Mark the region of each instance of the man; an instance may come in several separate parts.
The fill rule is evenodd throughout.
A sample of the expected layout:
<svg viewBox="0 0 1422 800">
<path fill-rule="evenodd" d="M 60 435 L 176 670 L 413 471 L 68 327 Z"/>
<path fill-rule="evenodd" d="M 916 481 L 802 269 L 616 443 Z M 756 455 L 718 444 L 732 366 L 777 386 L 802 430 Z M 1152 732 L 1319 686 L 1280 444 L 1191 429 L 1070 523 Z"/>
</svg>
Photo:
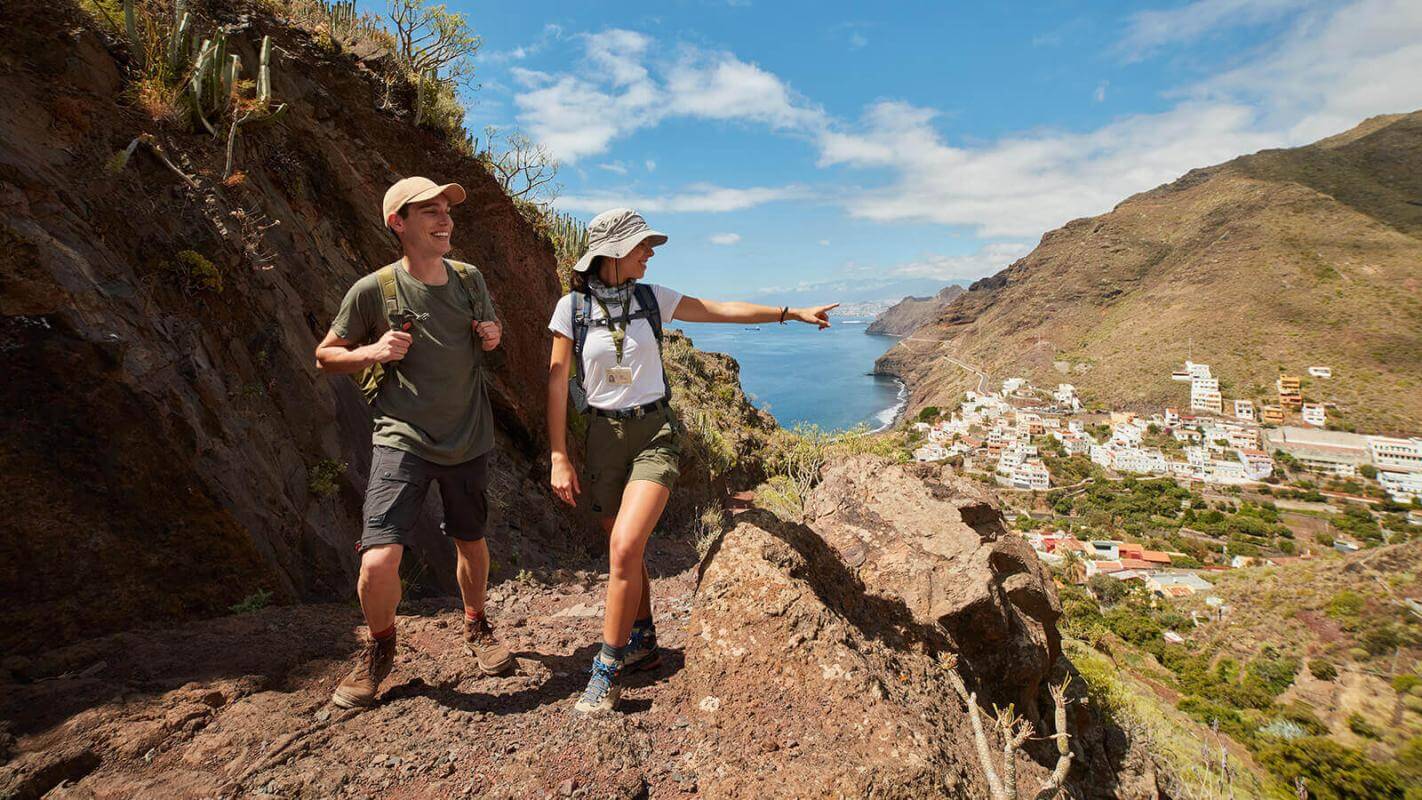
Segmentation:
<svg viewBox="0 0 1422 800">
<path fill-rule="evenodd" d="M 426 178 L 411 176 L 391 186 L 383 200 L 384 222 L 400 241 L 402 259 L 357 281 L 346 295 L 326 337 L 314 351 L 319 371 L 333 375 L 366 372 L 362 381 L 375 411 L 372 461 L 363 514 L 358 593 L 370 634 L 370 644 L 336 690 L 332 701 L 342 707 L 369 706 L 392 667 L 396 644 L 395 616 L 401 593 L 399 564 L 431 481 L 438 482 L 444 511 L 443 533 L 454 540 L 457 554 L 457 577 L 465 610 L 464 645 L 484 674 L 505 672 L 513 664 L 508 649 L 497 641 L 483 611 L 490 557 L 484 539 L 488 458 L 493 446 L 493 422 L 481 368 L 487 352 L 499 346 L 502 332 L 482 277 L 472 266 L 446 260 L 454 225 L 449 210 L 466 199 L 466 191 L 456 183 L 440 185 Z"/>
</svg>

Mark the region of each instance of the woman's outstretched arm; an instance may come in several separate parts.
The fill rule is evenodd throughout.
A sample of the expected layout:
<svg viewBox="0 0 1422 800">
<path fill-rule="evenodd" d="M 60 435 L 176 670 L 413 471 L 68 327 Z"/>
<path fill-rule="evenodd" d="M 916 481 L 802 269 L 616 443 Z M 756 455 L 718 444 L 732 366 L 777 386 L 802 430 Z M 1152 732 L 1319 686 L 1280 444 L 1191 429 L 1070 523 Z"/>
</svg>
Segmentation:
<svg viewBox="0 0 1422 800">
<path fill-rule="evenodd" d="M 676 307 L 674 319 L 691 322 L 759 323 L 780 322 L 784 312 L 784 321 L 797 321 L 816 325 L 821 329 L 829 327 L 828 312 L 837 307 L 837 303 L 819 306 L 795 308 L 775 307 L 737 301 L 727 302 L 706 300 L 684 295 Z"/>
<path fill-rule="evenodd" d="M 576 497 L 580 491 L 576 471 L 569 454 L 567 444 L 567 424 L 568 382 L 573 354 L 573 341 L 560 334 L 554 334 L 549 370 L 547 408 L 548 433 L 551 455 L 551 471 L 550 482 L 556 495 L 570 505 L 576 505 Z"/>
</svg>

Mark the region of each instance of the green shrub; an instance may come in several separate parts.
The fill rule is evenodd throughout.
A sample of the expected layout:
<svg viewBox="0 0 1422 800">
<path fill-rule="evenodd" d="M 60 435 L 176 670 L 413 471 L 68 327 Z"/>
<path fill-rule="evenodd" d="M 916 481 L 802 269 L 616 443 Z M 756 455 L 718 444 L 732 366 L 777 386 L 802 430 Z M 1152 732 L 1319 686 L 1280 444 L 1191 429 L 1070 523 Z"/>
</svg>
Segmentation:
<svg viewBox="0 0 1422 800">
<path fill-rule="evenodd" d="M 1326 612 L 1331 617 L 1343 624 L 1345 628 L 1358 622 L 1365 603 L 1363 596 L 1350 590 L 1344 590 L 1335 594 L 1329 601 Z"/>
<path fill-rule="evenodd" d="M 1106 625 L 1121 638 L 1133 644 L 1142 645 L 1162 638 L 1163 628 L 1156 619 L 1139 609 L 1119 606 L 1110 610 L 1105 616 Z"/>
<path fill-rule="evenodd" d="M 318 497 L 330 497 L 339 491 L 341 478 L 348 467 L 346 462 L 328 458 L 324 458 L 308 468 L 308 487 L 312 494 Z"/>
<path fill-rule="evenodd" d="M 246 597 L 240 602 L 229 607 L 229 611 L 235 614 L 255 612 L 266 607 L 273 596 L 271 591 L 260 589 Z"/>
<path fill-rule="evenodd" d="M 1344 746 L 1324 737 L 1306 737 L 1301 739 L 1267 741 L 1258 751 L 1258 761 L 1289 786 L 1298 778 L 1306 779 L 1310 797 L 1320 800 L 1394 800 L 1403 794 L 1403 782 L 1390 767 L 1372 762 L 1359 751 Z"/>
<path fill-rule="evenodd" d="M 1320 680 L 1329 681 L 1335 680 L 1338 674 L 1336 666 L 1331 662 L 1324 659 L 1314 658 L 1309 661 L 1308 666 L 1311 674 L 1316 678 Z"/>
<path fill-rule="evenodd" d="M 162 262 L 162 269 L 172 276 L 177 287 L 185 294 L 191 294 L 201 291 L 220 293 L 223 288 L 223 279 L 220 270 L 207 258 L 193 250 L 183 250 L 176 254 L 173 260 Z"/>
<path fill-rule="evenodd" d="M 1097 574 L 1087 580 L 1087 586 L 1100 602 L 1107 606 L 1114 606 L 1127 596 L 1128 590 L 1124 582 L 1106 575 Z"/>
<path fill-rule="evenodd" d="M 1266 647 L 1260 657 L 1250 662 L 1246 669 L 1245 684 L 1256 684 L 1273 696 L 1277 696 L 1291 685 L 1300 665 L 1298 659 L 1276 654 L 1271 648 Z"/>
<path fill-rule="evenodd" d="M 1360 714 L 1355 712 L 1348 716 L 1347 723 L 1349 730 L 1355 734 L 1370 739 L 1381 739 L 1381 733 L 1374 725 Z"/>
<path fill-rule="evenodd" d="M 1396 750 L 1395 757 L 1397 770 L 1402 774 L 1415 781 L 1422 781 L 1422 736 L 1413 736 Z"/>
</svg>

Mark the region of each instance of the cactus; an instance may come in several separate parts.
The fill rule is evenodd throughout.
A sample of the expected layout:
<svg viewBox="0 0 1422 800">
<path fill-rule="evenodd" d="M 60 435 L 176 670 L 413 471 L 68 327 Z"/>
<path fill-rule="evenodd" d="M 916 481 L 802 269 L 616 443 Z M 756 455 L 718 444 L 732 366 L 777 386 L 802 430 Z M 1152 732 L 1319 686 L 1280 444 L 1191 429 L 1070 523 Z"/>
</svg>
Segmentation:
<svg viewBox="0 0 1422 800">
<path fill-rule="evenodd" d="M 124 27 L 132 49 L 134 57 L 141 66 L 143 61 L 144 49 L 143 43 L 139 37 L 137 29 L 136 14 L 133 0 L 123 0 Z"/>
<path fill-rule="evenodd" d="M 570 264 L 578 258 L 586 251 L 588 243 L 588 232 L 585 224 L 573 216 L 565 214 L 556 214 L 549 224 L 548 235 L 554 246 L 556 259 L 560 265 Z"/>
<path fill-rule="evenodd" d="M 414 120 L 414 124 L 418 126 L 426 116 L 426 108 L 437 96 L 438 76 L 436 70 L 430 69 L 420 75 L 417 80 L 417 95 L 415 107 L 416 111 Z"/>
<path fill-rule="evenodd" d="M 185 9 L 185 0 L 176 0 L 174 12 L 174 24 L 170 31 L 170 35 L 167 49 L 167 58 L 169 74 L 175 76 L 180 74 L 189 54 L 189 39 L 188 34 L 191 23 L 191 16 Z"/>
<path fill-rule="evenodd" d="M 338 0 L 326 7 L 332 38 L 348 38 L 357 26 L 357 16 L 355 6 L 355 0 Z"/>
<path fill-rule="evenodd" d="M 256 89 L 257 95 L 257 102 L 264 107 L 270 102 L 270 71 L 269 67 L 271 43 L 270 36 L 264 36 L 261 45 Z"/>
</svg>

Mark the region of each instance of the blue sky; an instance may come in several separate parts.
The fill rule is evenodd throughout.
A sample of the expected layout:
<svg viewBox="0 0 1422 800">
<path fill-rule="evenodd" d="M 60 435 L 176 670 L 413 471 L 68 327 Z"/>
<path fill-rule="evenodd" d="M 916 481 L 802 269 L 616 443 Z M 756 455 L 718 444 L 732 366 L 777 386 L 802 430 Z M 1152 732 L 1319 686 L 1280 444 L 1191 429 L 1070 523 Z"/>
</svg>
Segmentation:
<svg viewBox="0 0 1422 800">
<path fill-rule="evenodd" d="M 551 148 L 561 161 L 559 208 L 586 219 L 609 206 L 632 205 L 671 237 L 652 262 L 652 279 L 700 296 L 782 302 L 895 298 L 989 275 L 1030 250 L 1045 232 L 1073 218 L 1106 212 L 1120 200 L 1198 167 L 1264 148 L 1301 144 L 1349 128 L 1367 116 L 1422 108 L 1422 1 L 1207 0 L 1151 3 L 1089 2 L 984 3 L 682 2 L 603 4 L 556 2 L 481 4 L 452 0 L 449 7 L 465 12 L 484 43 L 476 61 L 480 89 L 467 94 L 469 129 L 521 130 Z"/>
</svg>

